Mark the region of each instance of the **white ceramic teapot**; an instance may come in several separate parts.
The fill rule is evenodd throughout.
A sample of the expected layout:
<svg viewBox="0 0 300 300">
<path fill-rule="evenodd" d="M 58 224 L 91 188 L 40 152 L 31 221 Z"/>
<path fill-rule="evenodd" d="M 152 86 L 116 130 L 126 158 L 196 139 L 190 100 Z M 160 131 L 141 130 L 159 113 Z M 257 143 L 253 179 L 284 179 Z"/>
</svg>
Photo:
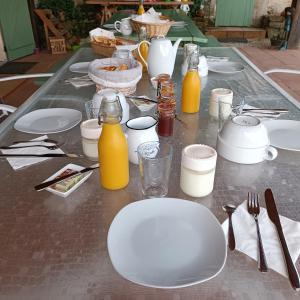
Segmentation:
<svg viewBox="0 0 300 300">
<path fill-rule="evenodd" d="M 157 124 L 157 120 L 151 116 L 143 116 L 145 117 L 140 117 L 129 120 L 126 124 L 127 128 L 126 134 L 127 134 L 128 147 L 129 161 L 135 164 L 138 164 L 137 147 L 141 144 L 145 142 L 155 141 L 159 141 L 159 139 L 155 129 L 155 125 Z"/>
<path fill-rule="evenodd" d="M 172 75 L 174 68 L 176 56 L 179 44 L 182 39 L 180 38 L 176 41 L 174 45 L 172 45 L 171 41 L 164 37 L 156 37 L 151 40 L 151 43 L 147 41 L 142 41 L 138 47 L 138 51 L 139 55 L 147 67 L 150 78 L 155 77 L 160 74 L 167 74 Z M 142 43 L 149 43 L 149 50 L 148 55 L 147 62 L 145 61 L 140 52 L 140 47 Z"/>
<path fill-rule="evenodd" d="M 129 117 L 129 105 L 126 100 L 125 96 L 120 92 L 114 91 L 116 90 L 112 89 L 107 88 L 109 89 L 104 89 L 99 91 L 95 93 L 92 100 L 94 108 L 95 107 L 100 107 L 102 100 L 103 97 L 112 98 L 110 97 L 115 97 L 115 95 L 117 95 L 119 99 L 122 109 L 122 115 L 121 124 L 125 123 L 128 121 Z"/>
</svg>

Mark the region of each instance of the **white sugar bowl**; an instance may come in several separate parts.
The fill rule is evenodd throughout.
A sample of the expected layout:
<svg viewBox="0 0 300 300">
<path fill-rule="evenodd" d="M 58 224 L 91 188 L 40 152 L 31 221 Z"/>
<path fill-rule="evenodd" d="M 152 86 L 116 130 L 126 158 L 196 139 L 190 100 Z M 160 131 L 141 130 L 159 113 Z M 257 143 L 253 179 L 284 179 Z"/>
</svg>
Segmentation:
<svg viewBox="0 0 300 300">
<path fill-rule="evenodd" d="M 231 161 L 244 164 L 253 164 L 261 162 L 265 160 L 272 160 L 276 158 L 278 153 L 276 149 L 270 145 L 270 141 L 266 127 L 262 124 L 258 118 L 252 116 L 240 115 L 228 120 L 224 125 L 221 131 L 219 132 L 217 142 L 217 151 L 219 155 Z"/>
</svg>

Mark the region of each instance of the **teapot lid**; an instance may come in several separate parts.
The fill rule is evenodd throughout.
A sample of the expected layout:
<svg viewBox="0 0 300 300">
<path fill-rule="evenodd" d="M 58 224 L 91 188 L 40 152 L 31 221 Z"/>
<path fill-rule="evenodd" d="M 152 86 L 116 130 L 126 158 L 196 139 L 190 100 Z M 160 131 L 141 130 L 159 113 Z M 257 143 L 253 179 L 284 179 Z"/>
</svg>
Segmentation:
<svg viewBox="0 0 300 300">
<path fill-rule="evenodd" d="M 170 40 L 163 35 L 160 35 L 152 37 L 151 42 L 156 41 L 164 42 L 166 41 L 170 42 Z"/>
<path fill-rule="evenodd" d="M 104 96 L 107 100 L 107 101 L 111 102 L 115 100 L 116 98 L 117 92 L 113 89 L 104 89 L 97 92 L 97 94 L 101 96 Z"/>
</svg>

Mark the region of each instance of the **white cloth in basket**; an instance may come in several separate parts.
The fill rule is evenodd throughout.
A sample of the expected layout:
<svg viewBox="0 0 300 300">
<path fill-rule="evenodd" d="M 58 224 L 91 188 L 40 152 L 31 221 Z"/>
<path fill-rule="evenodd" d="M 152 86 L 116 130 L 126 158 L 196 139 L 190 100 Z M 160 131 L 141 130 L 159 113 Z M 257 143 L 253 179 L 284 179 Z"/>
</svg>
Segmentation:
<svg viewBox="0 0 300 300">
<path fill-rule="evenodd" d="M 124 88 L 136 86 L 142 76 L 142 67 L 141 63 L 133 59 L 125 59 L 127 60 L 116 58 L 107 58 L 105 59 L 97 59 L 93 61 L 89 64 L 89 70 L 88 74 L 92 81 L 99 85 L 106 87 L 113 88 Z M 118 66 L 122 64 L 126 64 L 129 68 L 128 70 L 116 71 L 107 71 L 100 68 L 111 66 Z"/>
</svg>

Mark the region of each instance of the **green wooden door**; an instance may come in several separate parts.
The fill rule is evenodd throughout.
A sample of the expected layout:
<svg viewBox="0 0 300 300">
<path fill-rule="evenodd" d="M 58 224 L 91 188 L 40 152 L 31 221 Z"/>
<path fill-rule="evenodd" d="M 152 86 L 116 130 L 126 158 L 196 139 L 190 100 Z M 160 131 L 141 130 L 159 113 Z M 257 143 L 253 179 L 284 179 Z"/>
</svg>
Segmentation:
<svg viewBox="0 0 300 300">
<path fill-rule="evenodd" d="M 216 26 L 251 26 L 254 6 L 254 0 L 217 0 L 216 18 L 215 25 Z"/>
<path fill-rule="evenodd" d="M 4 44 L 6 48 L 6 52 L 9 60 L 12 60 L 23 56 L 28 55 L 33 53 L 35 48 L 35 44 L 33 35 L 31 22 L 28 7 L 27 0 L 0 0 L 0 22 L 2 34 L 4 40 Z"/>
</svg>

